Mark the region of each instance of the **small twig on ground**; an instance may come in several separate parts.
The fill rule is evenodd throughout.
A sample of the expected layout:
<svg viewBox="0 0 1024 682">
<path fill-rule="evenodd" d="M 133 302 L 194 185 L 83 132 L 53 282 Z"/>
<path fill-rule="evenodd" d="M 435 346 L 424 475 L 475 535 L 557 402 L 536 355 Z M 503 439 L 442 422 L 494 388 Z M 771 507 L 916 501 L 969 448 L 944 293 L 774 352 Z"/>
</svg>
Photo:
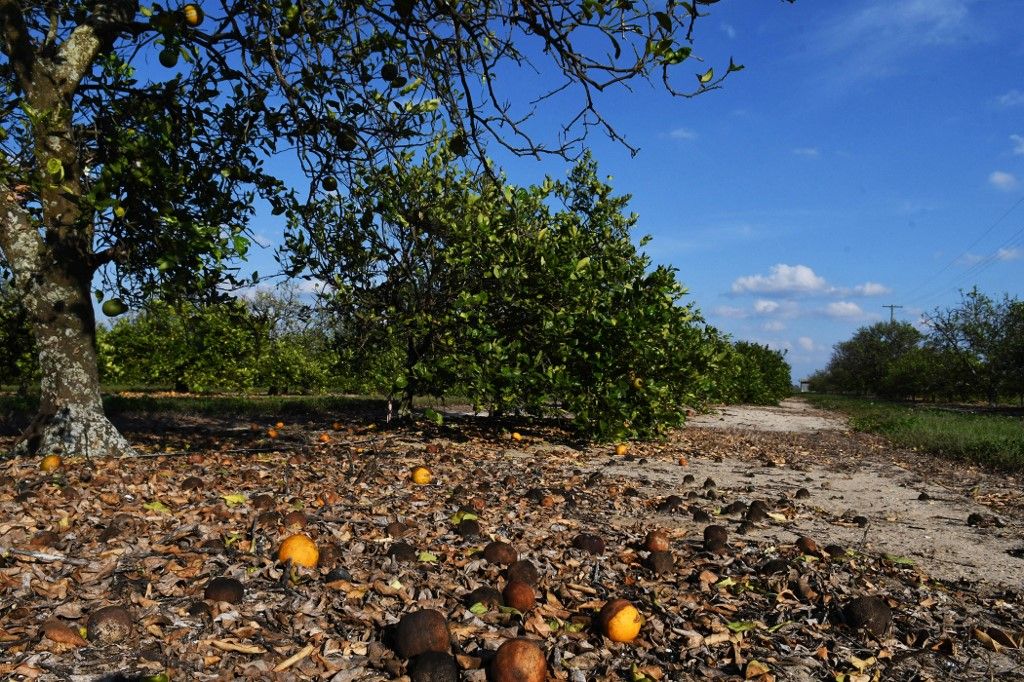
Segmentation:
<svg viewBox="0 0 1024 682">
<path fill-rule="evenodd" d="M 273 668 L 273 672 L 281 672 L 286 670 L 308 656 L 313 652 L 314 648 L 312 645 L 308 645 L 292 656 L 282 661 Z"/>
<path fill-rule="evenodd" d="M 7 556 L 12 555 L 16 557 L 24 557 L 46 562 L 62 562 L 74 565 L 81 566 L 88 565 L 88 561 L 65 556 L 60 554 L 40 552 L 10 548 L 0 546 L 0 556 Z"/>
</svg>

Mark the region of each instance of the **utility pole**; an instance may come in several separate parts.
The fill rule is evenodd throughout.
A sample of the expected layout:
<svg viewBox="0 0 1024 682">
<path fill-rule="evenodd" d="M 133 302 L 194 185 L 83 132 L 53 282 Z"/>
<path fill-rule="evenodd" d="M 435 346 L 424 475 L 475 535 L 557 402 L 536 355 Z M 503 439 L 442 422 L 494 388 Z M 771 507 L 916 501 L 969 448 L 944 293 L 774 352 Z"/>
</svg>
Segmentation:
<svg viewBox="0 0 1024 682">
<path fill-rule="evenodd" d="M 894 323 L 894 310 L 898 308 L 903 308 L 903 305 L 896 305 L 891 304 L 887 305 L 884 305 L 880 307 L 887 308 L 890 310 L 890 324 Z"/>
</svg>

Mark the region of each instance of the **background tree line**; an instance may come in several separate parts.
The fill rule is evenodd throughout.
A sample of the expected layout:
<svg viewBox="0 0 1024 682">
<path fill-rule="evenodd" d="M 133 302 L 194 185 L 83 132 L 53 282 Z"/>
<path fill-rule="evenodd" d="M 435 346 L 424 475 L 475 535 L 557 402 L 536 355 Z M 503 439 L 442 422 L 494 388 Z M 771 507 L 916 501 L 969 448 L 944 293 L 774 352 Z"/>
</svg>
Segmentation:
<svg viewBox="0 0 1024 682">
<path fill-rule="evenodd" d="M 1024 402 L 1024 302 L 1005 293 L 1001 299 L 993 299 L 974 288 L 961 294 L 960 303 L 945 309 L 937 309 L 925 318 L 927 332 L 921 332 L 914 325 L 904 322 L 881 322 L 859 329 L 852 338 L 836 345 L 827 367 L 810 377 L 811 390 L 872 395 L 895 399 L 960 400 L 983 400 L 993 404 L 1002 399 L 1015 399 Z"/>
<path fill-rule="evenodd" d="M 185 391 L 355 392 L 389 396 L 401 410 L 409 410 L 415 397 L 458 398 L 493 414 L 571 414 L 580 431 L 596 437 L 649 436 L 683 421 L 687 409 L 713 402 L 775 403 L 791 391 L 790 369 L 782 353 L 749 342 L 734 343 L 704 321 L 671 268 L 653 265 L 632 240 L 638 216 L 626 212 L 629 196 L 618 196 L 598 176 L 596 163 L 585 154 L 565 180 L 547 179 L 537 186 L 517 187 L 500 178 L 459 168 L 448 144 L 441 140 L 424 155 L 404 154 L 394 166 L 367 171 L 316 220 L 291 233 L 281 257 L 293 274 L 329 283 L 318 296 L 301 296 L 296 286 L 206 304 L 159 298 L 97 332 L 100 377 L 107 385 L 167 387 Z M 33 370 L 31 339 L 16 305 L 9 305 L 1 333 L 15 357 L 3 357 L 0 382 L 29 385 Z M 338 238 L 358 233 L 358 240 Z"/>
</svg>

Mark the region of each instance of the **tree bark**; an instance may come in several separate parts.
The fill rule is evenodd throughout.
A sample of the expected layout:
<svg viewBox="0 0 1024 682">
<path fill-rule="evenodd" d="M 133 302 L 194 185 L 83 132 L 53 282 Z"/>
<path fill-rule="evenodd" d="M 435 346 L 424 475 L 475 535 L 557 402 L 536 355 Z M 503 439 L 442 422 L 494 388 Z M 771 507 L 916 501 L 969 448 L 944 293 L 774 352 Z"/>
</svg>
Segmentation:
<svg viewBox="0 0 1024 682">
<path fill-rule="evenodd" d="M 16 452 L 20 454 L 49 454 L 99 456 L 120 456 L 133 454 L 131 446 L 105 416 L 101 399 L 95 344 L 95 319 L 89 291 L 89 279 L 74 276 L 49 268 L 41 274 L 40 281 L 26 301 L 39 354 L 39 363 L 42 374 L 39 411 L 16 445 Z"/>
</svg>

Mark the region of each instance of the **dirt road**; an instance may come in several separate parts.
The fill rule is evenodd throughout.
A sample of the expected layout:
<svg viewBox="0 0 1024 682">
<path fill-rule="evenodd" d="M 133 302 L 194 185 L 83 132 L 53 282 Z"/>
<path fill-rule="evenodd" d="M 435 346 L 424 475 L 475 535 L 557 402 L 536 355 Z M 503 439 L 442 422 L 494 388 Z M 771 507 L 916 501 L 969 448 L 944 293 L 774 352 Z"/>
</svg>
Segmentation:
<svg viewBox="0 0 1024 682">
<path fill-rule="evenodd" d="M 848 432 L 843 417 L 818 410 L 799 400 L 786 400 L 778 407 L 731 407 L 692 419 L 682 436 L 692 442 L 688 466 L 652 459 L 641 466 L 621 461 L 605 469 L 606 473 L 630 478 L 660 490 L 684 490 L 683 476 L 693 474 L 698 485 L 710 477 L 718 494 L 723 500 L 786 499 L 787 519 L 755 525 L 750 534 L 753 539 L 792 543 L 801 535 L 813 536 L 819 545 L 836 544 L 865 552 L 890 555 L 930 576 L 951 581 L 962 580 L 1018 590 L 1022 587 L 1024 534 L 1020 518 L 1021 490 L 1019 480 L 915 453 L 893 450 L 880 439 Z"/>
</svg>

